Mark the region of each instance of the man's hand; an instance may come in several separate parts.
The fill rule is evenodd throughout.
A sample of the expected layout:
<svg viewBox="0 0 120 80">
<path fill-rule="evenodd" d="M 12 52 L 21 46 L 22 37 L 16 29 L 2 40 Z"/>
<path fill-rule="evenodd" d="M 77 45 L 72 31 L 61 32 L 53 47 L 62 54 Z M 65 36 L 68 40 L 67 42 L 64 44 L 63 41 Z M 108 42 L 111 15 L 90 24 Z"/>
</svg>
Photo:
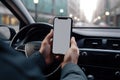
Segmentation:
<svg viewBox="0 0 120 80">
<path fill-rule="evenodd" d="M 63 68 L 66 64 L 71 62 L 72 63 L 77 64 L 79 56 L 79 49 L 78 48 L 74 37 L 72 37 L 71 42 L 71 46 L 65 54 L 63 62 L 61 67 Z"/>
<path fill-rule="evenodd" d="M 46 62 L 46 64 L 50 64 L 52 61 L 52 55 L 51 50 L 52 42 L 53 34 L 53 30 L 51 30 L 49 34 L 46 36 L 41 45 L 41 47 L 39 51 L 44 57 Z"/>
</svg>

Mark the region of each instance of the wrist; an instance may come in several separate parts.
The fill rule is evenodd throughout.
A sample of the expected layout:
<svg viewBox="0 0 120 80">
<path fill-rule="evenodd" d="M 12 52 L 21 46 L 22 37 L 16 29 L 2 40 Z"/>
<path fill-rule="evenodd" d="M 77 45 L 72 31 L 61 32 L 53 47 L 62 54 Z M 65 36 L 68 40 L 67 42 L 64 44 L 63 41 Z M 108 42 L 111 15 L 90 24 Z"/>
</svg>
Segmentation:
<svg viewBox="0 0 120 80">
<path fill-rule="evenodd" d="M 43 51 L 43 49 L 42 51 L 40 48 L 39 52 L 45 59 L 45 55 Z"/>
<path fill-rule="evenodd" d="M 39 51 L 41 55 L 43 53 L 44 52 L 40 49 Z"/>
<path fill-rule="evenodd" d="M 67 63 L 66 62 L 62 62 L 61 66 L 62 70 L 63 68 Z"/>
</svg>

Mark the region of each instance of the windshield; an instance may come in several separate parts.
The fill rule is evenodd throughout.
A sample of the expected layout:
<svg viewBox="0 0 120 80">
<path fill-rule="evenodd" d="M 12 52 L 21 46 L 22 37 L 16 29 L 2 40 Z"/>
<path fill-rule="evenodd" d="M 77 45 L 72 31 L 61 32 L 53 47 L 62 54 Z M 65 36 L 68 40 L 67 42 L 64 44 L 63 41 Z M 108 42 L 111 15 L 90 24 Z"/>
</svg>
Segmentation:
<svg viewBox="0 0 120 80">
<path fill-rule="evenodd" d="M 16 33 L 19 31 L 19 20 L 14 16 L 10 10 L 5 7 L 7 6 L 4 6 L 0 1 L 0 28 L 2 25 L 10 27 L 14 29 L 15 29 Z"/>
<path fill-rule="evenodd" d="M 111 27 L 118 28 L 120 25 L 120 0 L 22 0 L 22 1 L 32 16 L 35 20 L 35 21 L 40 22 L 47 22 L 52 24 L 52 23 L 54 16 L 68 16 L 72 18 L 73 18 L 74 22 L 74 27 Z"/>
</svg>

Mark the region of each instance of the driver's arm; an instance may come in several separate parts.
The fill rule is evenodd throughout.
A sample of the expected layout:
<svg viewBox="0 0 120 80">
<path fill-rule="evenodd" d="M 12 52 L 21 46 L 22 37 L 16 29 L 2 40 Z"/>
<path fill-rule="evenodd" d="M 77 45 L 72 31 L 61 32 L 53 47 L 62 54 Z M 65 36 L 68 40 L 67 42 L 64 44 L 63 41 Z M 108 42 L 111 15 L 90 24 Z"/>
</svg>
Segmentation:
<svg viewBox="0 0 120 80">
<path fill-rule="evenodd" d="M 84 73 L 80 68 L 79 66 L 73 63 L 69 63 L 65 65 L 62 70 L 61 75 L 61 80 L 87 80 L 87 79 Z"/>
<path fill-rule="evenodd" d="M 61 68 L 62 66 L 61 80 L 87 80 L 87 79 L 84 73 L 77 64 L 79 55 L 79 49 L 78 48 L 74 37 L 72 37 L 71 42 L 71 48 L 69 48 L 69 49 L 65 54 L 63 62 Z"/>
</svg>

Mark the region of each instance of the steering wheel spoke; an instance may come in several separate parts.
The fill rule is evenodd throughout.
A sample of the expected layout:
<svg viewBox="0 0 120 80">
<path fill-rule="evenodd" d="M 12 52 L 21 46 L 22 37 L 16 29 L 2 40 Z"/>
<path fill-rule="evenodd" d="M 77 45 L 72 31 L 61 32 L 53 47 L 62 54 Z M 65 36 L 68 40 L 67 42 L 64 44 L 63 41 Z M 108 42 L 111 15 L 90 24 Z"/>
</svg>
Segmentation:
<svg viewBox="0 0 120 80">
<path fill-rule="evenodd" d="M 21 52 L 25 52 L 25 45 L 18 45 L 20 46 L 16 46 L 14 49 Z"/>
</svg>

